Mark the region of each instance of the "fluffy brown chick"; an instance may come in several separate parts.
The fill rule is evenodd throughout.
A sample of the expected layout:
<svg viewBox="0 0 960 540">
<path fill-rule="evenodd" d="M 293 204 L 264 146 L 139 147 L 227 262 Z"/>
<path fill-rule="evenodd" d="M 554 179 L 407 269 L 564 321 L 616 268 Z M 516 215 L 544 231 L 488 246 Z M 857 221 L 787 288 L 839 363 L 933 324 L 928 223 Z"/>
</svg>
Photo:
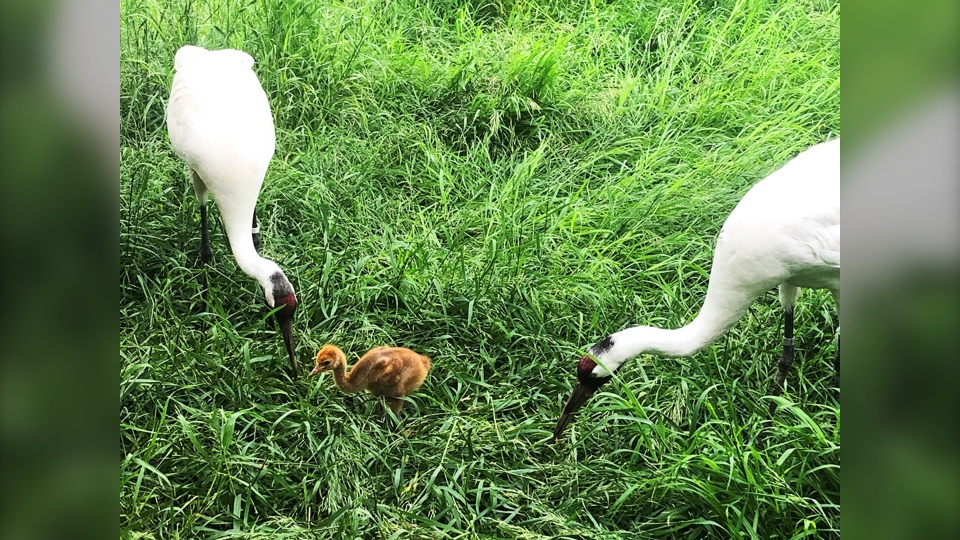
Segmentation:
<svg viewBox="0 0 960 540">
<path fill-rule="evenodd" d="M 315 367 L 308 376 L 332 370 L 337 385 L 342 392 L 353 393 L 368 390 L 374 395 L 384 397 L 388 405 L 395 414 L 399 413 L 403 405 L 403 397 L 413 392 L 422 385 L 431 366 L 431 359 L 406 348 L 394 347 L 377 347 L 369 351 L 359 359 L 347 374 L 346 358 L 342 350 L 331 344 L 326 344 L 317 354 Z"/>
</svg>

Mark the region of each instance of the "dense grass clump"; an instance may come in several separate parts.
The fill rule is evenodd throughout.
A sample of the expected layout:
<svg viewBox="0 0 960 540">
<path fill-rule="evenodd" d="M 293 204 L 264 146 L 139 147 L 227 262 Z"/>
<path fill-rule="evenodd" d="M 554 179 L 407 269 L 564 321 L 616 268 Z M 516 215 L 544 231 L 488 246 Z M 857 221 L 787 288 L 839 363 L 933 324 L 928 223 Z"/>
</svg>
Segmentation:
<svg viewBox="0 0 960 540">
<path fill-rule="evenodd" d="M 806 291 L 798 308 L 798 360 L 768 442 L 756 444 L 780 345 L 780 311 L 772 291 L 725 337 L 690 359 L 637 358 L 591 402 L 560 444 L 548 440 L 583 349 L 610 332 L 641 323 L 678 327 L 694 318 L 705 291 L 715 237 L 723 220 L 748 187 L 810 145 L 840 135 L 840 10 L 838 1 L 688 0 L 594 2 L 393 0 L 343 1 L 124 0 L 121 5 L 121 532 L 130 537 L 446 538 L 517 537 L 795 538 L 840 536 L 840 413 L 830 389 L 837 312 L 828 294 Z M 186 43 L 249 51 L 275 113 L 279 142 L 258 205 L 265 255 L 279 262 L 297 289 L 299 353 L 304 364 L 327 341 L 340 345 L 352 359 L 377 344 L 408 346 L 433 358 L 434 368 L 423 388 L 409 400 L 397 430 L 379 420 L 373 399 L 340 394 L 329 377 L 291 380 L 285 373 L 287 360 L 256 283 L 238 271 L 221 227 L 212 230 L 215 264 L 200 266 L 197 205 L 182 164 L 169 148 L 164 121 L 174 52 Z"/>
</svg>

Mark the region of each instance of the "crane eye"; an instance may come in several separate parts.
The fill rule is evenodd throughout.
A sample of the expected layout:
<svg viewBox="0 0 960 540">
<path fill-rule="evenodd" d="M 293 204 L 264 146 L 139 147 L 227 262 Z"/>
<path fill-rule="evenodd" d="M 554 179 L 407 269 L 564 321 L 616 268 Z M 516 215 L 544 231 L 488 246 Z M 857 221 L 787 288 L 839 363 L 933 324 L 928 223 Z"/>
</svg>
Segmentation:
<svg viewBox="0 0 960 540">
<path fill-rule="evenodd" d="M 328 360 L 323 362 L 322 361 L 322 366 L 325 366 L 323 367 L 330 365 L 331 362 Z"/>
</svg>

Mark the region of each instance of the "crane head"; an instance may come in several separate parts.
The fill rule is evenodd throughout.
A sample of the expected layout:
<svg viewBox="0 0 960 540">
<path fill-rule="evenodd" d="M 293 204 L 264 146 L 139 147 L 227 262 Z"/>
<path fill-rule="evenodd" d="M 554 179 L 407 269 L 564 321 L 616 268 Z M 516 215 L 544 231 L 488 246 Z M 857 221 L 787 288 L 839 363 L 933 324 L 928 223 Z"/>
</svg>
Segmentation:
<svg viewBox="0 0 960 540">
<path fill-rule="evenodd" d="M 597 376 L 594 372 L 598 366 L 594 358 L 589 355 L 583 355 L 580 360 L 577 367 L 577 382 L 570 397 L 563 409 L 552 436 L 556 441 L 567 426 L 573 420 L 574 415 L 591 396 L 604 384 L 610 380 L 612 376 Z"/>
<path fill-rule="evenodd" d="M 341 349 L 331 344 L 323 345 L 321 350 L 317 354 L 315 366 L 308 376 L 311 377 L 319 373 L 331 370 L 339 366 L 345 366 L 346 358 Z"/>
<path fill-rule="evenodd" d="M 271 287 L 266 296 L 271 308 L 281 307 L 274 315 L 281 330 L 292 368 L 292 376 L 296 377 L 299 371 L 296 355 L 293 333 L 293 320 L 297 305 L 297 299 L 292 286 L 286 276 L 280 271 L 270 277 Z"/>
</svg>

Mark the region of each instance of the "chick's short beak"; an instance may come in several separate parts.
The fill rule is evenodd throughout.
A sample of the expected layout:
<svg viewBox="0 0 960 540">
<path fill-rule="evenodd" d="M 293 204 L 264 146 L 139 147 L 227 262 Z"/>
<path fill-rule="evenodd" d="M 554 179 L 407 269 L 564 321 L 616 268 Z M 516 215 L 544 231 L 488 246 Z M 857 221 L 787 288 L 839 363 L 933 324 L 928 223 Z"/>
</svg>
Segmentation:
<svg viewBox="0 0 960 540">
<path fill-rule="evenodd" d="M 322 372 L 322 369 L 319 363 L 313 369 L 308 375 L 308 377 L 311 377 L 318 374 Z"/>
<path fill-rule="evenodd" d="M 562 411 L 562 413 L 554 430 L 553 439 L 557 440 L 569 423 L 574 419 L 574 415 L 582 406 L 588 398 L 592 396 L 595 390 L 582 385 L 578 382 L 575 386 L 573 391 Z"/>
</svg>

